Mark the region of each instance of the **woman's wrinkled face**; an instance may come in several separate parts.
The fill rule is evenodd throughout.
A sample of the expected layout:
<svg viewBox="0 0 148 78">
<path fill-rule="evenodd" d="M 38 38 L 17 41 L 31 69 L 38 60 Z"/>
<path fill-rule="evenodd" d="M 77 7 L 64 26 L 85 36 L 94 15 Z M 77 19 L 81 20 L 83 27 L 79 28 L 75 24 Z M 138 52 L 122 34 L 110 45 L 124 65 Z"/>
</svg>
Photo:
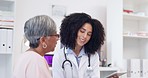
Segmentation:
<svg viewBox="0 0 148 78">
<path fill-rule="evenodd" d="M 92 28 L 91 24 L 87 23 L 86 23 L 82 26 L 83 27 L 79 29 L 77 36 L 76 42 L 76 46 L 80 46 L 81 47 L 85 45 L 90 39 L 92 34 Z"/>
</svg>

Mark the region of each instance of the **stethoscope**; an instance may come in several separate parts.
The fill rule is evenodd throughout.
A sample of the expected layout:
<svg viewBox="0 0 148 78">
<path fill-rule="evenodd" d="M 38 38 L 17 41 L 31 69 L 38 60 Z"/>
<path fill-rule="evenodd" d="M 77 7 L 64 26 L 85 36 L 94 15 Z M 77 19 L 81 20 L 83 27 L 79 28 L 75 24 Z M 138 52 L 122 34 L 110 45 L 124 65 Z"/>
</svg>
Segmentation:
<svg viewBox="0 0 148 78">
<path fill-rule="evenodd" d="M 64 49 L 63 48 L 64 52 L 63 50 L 64 54 L 65 59 L 62 64 L 62 69 L 65 71 L 63 72 L 65 77 L 63 78 L 68 78 L 66 76 L 65 67 L 64 66 L 67 61 L 70 65 L 71 69 L 72 76 L 70 77 L 73 78 L 73 66 L 71 61 L 67 59 L 67 57 L 65 51 L 65 46 Z M 88 55 L 88 65 L 86 73 L 87 71 L 88 74 L 86 75 L 90 78 L 91 78 L 91 73 L 93 70 L 90 64 L 90 54 L 86 54 Z"/>
</svg>

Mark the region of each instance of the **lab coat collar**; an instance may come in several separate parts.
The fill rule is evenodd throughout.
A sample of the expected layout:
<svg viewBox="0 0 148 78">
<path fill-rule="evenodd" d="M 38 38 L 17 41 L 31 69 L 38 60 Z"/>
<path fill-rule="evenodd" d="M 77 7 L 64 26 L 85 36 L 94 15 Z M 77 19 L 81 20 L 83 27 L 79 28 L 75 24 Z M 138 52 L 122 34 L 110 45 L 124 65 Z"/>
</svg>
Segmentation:
<svg viewBox="0 0 148 78">
<path fill-rule="evenodd" d="M 76 57 L 76 55 L 73 51 L 72 49 L 68 48 L 65 50 L 66 55 L 67 54 L 74 54 Z M 78 54 L 78 58 L 80 56 L 82 56 L 86 54 L 84 50 L 84 46 L 81 50 L 79 56 Z"/>
<path fill-rule="evenodd" d="M 85 51 L 84 51 L 84 47 L 81 49 L 79 56 L 82 56 L 80 63 L 79 63 L 79 67 L 78 66 L 76 60 L 74 60 L 75 59 L 75 56 L 72 56 L 73 55 L 73 53 L 76 54 L 73 52 L 73 50 L 71 50 L 70 48 L 65 49 L 65 53 L 66 53 L 66 55 L 70 55 L 71 58 L 68 59 L 74 62 L 77 67 L 78 68 L 80 69 L 88 61 L 88 57 L 87 54 L 85 53 Z M 74 57 L 72 58 L 72 57 Z M 74 58 L 74 59 L 73 58 Z"/>
</svg>

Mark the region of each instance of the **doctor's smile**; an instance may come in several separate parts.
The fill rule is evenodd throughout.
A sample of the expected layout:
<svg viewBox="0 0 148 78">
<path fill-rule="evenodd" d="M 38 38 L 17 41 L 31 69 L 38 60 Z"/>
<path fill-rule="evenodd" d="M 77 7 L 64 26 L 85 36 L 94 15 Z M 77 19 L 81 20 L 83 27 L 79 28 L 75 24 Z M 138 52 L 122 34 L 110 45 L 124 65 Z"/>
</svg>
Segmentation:
<svg viewBox="0 0 148 78">
<path fill-rule="evenodd" d="M 90 39 L 92 31 L 92 26 L 88 23 L 87 23 L 83 25 L 81 29 L 80 27 L 80 31 L 79 29 L 78 34 L 77 43 L 76 44 L 80 46 L 82 46 L 86 44 Z"/>
</svg>

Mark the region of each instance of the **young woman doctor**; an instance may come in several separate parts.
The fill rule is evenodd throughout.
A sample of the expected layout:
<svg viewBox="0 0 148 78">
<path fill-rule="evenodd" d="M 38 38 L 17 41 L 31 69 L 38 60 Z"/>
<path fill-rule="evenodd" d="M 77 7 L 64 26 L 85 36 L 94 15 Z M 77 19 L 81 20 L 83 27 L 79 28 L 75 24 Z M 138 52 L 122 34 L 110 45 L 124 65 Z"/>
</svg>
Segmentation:
<svg viewBox="0 0 148 78">
<path fill-rule="evenodd" d="M 64 47 L 59 51 L 54 53 L 53 62 L 52 72 L 53 74 L 53 78 L 100 78 L 99 63 L 99 57 L 97 52 L 95 52 L 99 49 L 100 51 L 101 46 L 104 42 L 104 29 L 102 25 L 98 20 L 90 18 L 92 17 L 85 13 L 74 13 L 67 16 L 66 16 L 62 22 L 60 32 L 61 38 L 61 42 Z"/>
</svg>

